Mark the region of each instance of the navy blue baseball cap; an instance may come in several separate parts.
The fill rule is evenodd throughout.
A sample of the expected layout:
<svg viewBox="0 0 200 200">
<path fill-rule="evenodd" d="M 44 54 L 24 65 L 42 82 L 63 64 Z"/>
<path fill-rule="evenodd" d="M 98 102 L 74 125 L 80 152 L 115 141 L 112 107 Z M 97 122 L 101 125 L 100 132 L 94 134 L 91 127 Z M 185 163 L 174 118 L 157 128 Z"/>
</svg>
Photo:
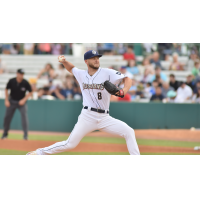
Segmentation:
<svg viewBox="0 0 200 200">
<path fill-rule="evenodd" d="M 18 68 L 17 73 L 24 74 L 25 73 L 23 69 L 19 69 Z"/>
<path fill-rule="evenodd" d="M 84 55 L 84 60 L 86 60 L 96 56 L 101 57 L 103 56 L 99 54 L 98 53 L 98 52 L 94 50 L 89 50 L 91 51 L 87 51 Z"/>
</svg>

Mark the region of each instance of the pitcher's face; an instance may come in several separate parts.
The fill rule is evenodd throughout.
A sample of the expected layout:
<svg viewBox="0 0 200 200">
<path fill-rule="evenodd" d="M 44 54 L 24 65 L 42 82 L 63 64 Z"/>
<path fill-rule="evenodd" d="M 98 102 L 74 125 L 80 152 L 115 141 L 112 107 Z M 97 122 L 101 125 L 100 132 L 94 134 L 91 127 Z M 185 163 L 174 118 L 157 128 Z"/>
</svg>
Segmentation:
<svg viewBox="0 0 200 200">
<path fill-rule="evenodd" d="M 97 56 L 94 57 L 86 60 L 85 61 L 85 62 L 90 68 L 97 69 L 100 67 L 99 57 Z"/>
</svg>

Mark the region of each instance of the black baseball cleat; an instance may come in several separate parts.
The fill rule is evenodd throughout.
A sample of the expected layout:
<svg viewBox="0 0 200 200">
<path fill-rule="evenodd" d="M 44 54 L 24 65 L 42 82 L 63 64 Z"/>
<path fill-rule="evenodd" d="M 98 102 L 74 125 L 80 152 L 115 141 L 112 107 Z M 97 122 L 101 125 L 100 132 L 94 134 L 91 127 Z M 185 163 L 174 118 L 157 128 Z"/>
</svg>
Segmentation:
<svg viewBox="0 0 200 200">
<path fill-rule="evenodd" d="M 22 138 L 26 141 L 28 140 L 28 137 L 26 137 Z"/>
<path fill-rule="evenodd" d="M 2 135 L 1 139 L 4 140 L 2 139 L 7 139 L 8 136 L 6 135 Z"/>
</svg>

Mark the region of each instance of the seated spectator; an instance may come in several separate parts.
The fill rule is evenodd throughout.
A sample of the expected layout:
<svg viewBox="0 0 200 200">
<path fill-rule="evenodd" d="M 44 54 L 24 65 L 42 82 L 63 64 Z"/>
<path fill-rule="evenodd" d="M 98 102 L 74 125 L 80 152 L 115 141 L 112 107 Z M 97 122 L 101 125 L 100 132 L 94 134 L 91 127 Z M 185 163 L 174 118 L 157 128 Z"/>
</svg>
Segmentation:
<svg viewBox="0 0 200 200">
<path fill-rule="evenodd" d="M 175 75 L 174 74 L 170 74 L 170 86 L 173 87 L 175 91 L 177 90 L 180 85 L 180 83 L 175 79 Z"/>
<path fill-rule="evenodd" d="M 32 92 L 32 97 L 31 95 L 30 99 L 34 99 L 34 100 L 38 99 L 37 83 L 37 79 L 35 78 L 29 78 L 29 82 L 31 86 Z"/>
<path fill-rule="evenodd" d="M 133 79 L 133 75 L 129 72 L 127 71 L 127 67 L 123 66 L 120 68 L 120 72 L 126 76 L 132 79 Z"/>
<path fill-rule="evenodd" d="M 144 97 L 150 99 L 153 93 L 155 94 L 155 90 L 153 90 L 153 89 L 150 82 L 149 81 L 146 85 L 146 86 L 144 90 Z"/>
<path fill-rule="evenodd" d="M 154 66 L 151 64 L 150 63 L 149 59 L 147 58 L 145 58 L 142 63 L 142 66 L 139 67 L 139 70 L 142 75 L 146 69 L 148 69 L 150 73 L 151 74 L 155 74 Z"/>
<path fill-rule="evenodd" d="M 73 98 L 74 100 L 78 100 L 82 99 L 82 95 L 81 90 L 79 86 L 74 86 L 73 91 Z"/>
<path fill-rule="evenodd" d="M 132 79 L 132 85 L 128 92 L 131 96 L 131 101 L 132 101 L 136 98 L 137 88 L 137 84 L 135 79 Z"/>
<path fill-rule="evenodd" d="M 194 77 L 197 77 L 199 75 L 200 71 L 200 63 L 198 59 L 196 62 L 195 60 L 194 66 L 192 70 L 192 75 L 193 73 Z"/>
<path fill-rule="evenodd" d="M 167 94 L 167 98 L 166 98 L 162 101 L 166 103 L 168 102 L 169 103 L 175 103 L 175 99 L 177 94 L 175 91 L 169 91 Z"/>
<path fill-rule="evenodd" d="M 160 69 L 164 69 L 163 68 L 159 59 L 159 57 L 160 57 L 158 52 L 154 52 L 151 59 L 150 58 L 150 63 L 155 67 L 153 68 L 158 67 L 160 67 Z"/>
<path fill-rule="evenodd" d="M 173 60 L 169 68 L 169 70 L 179 71 L 183 71 L 184 69 L 184 65 L 178 61 L 178 55 L 179 54 L 175 53 L 173 55 Z"/>
<path fill-rule="evenodd" d="M 133 51 L 133 47 L 132 46 L 128 46 L 126 53 L 123 54 L 124 61 L 125 60 L 135 60 L 135 55 Z"/>
<path fill-rule="evenodd" d="M 142 77 L 141 82 L 145 84 L 146 83 L 151 82 L 152 78 L 152 74 L 151 74 L 149 69 L 145 69 L 144 73 Z"/>
<path fill-rule="evenodd" d="M 24 54 L 27 55 L 32 55 L 34 53 L 34 49 L 35 45 L 34 43 L 24 43 L 24 48 L 23 46 Z"/>
<path fill-rule="evenodd" d="M 51 47 L 50 43 L 40 43 L 38 46 L 38 53 L 41 54 L 51 54 Z"/>
<path fill-rule="evenodd" d="M 57 87 L 53 85 L 53 80 L 51 79 L 49 79 L 49 82 L 47 86 L 46 84 L 43 88 L 39 88 L 38 93 L 38 98 L 42 99 L 43 96 L 51 95 L 55 92 L 56 88 Z"/>
<path fill-rule="evenodd" d="M 150 90 L 150 92 L 153 96 L 156 92 L 156 88 L 160 85 L 159 84 L 155 79 L 152 83 L 152 86 Z"/>
<path fill-rule="evenodd" d="M 163 72 L 162 74 L 161 69 L 158 65 L 155 69 L 155 75 L 152 76 L 151 82 L 155 80 L 157 75 L 157 77 L 160 76 L 160 79 L 165 82 L 167 82 L 167 77 Z"/>
<path fill-rule="evenodd" d="M 192 90 L 188 85 L 187 86 L 185 82 L 181 82 L 180 85 L 180 86 L 177 91 L 177 95 L 175 101 L 177 103 L 182 103 L 190 99 L 191 98 L 193 93 L 192 94 Z"/>
<path fill-rule="evenodd" d="M 146 54 L 151 54 L 153 50 L 153 43 L 143 43 L 143 46 L 146 52 Z"/>
<path fill-rule="evenodd" d="M 193 90 L 195 89 L 195 85 L 193 80 L 193 76 L 192 75 L 188 75 L 187 77 L 186 84 L 191 87 L 192 91 Z"/>
<path fill-rule="evenodd" d="M 138 67 L 136 65 L 135 60 L 129 60 L 128 62 L 127 71 L 131 73 L 133 75 L 138 75 L 139 73 Z"/>
<path fill-rule="evenodd" d="M 62 48 L 61 44 L 57 43 L 53 43 L 52 45 L 51 43 L 51 49 L 52 49 L 51 53 L 54 55 L 61 55 L 62 53 Z"/>
<path fill-rule="evenodd" d="M 172 50 L 172 45 L 173 47 L 172 43 L 158 43 L 158 50 L 160 54 L 162 59 L 164 59 L 164 58 L 166 54 L 170 54 L 171 56 Z"/>
<path fill-rule="evenodd" d="M 55 72 L 52 65 L 49 63 L 47 64 L 46 64 L 45 68 L 40 71 L 37 77 L 38 79 L 43 78 L 49 79 L 53 79 L 55 75 Z"/>
<path fill-rule="evenodd" d="M 187 65 L 188 65 L 188 70 L 192 70 L 195 66 L 195 62 L 198 60 L 198 56 L 193 50 L 190 55 L 190 58 Z"/>
<path fill-rule="evenodd" d="M 200 89 L 199 87 L 196 94 L 194 94 L 192 101 L 193 99 L 193 103 L 200 103 Z"/>
<path fill-rule="evenodd" d="M 200 81 L 198 81 L 195 86 L 194 90 L 194 94 L 197 94 L 199 89 L 200 89 Z"/>
<path fill-rule="evenodd" d="M 169 85 L 169 84 L 165 82 L 165 83 L 162 84 L 162 94 L 164 97 L 165 99 L 167 97 L 167 93 L 170 91 L 174 91 L 174 88 Z"/>
<path fill-rule="evenodd" d="M 15 43 L 13 43 L 12 45 L 11 43 L 10 53 L 15 55 L 18 54 L 19 54 L 20 49 L 20 45 Z"/>
<path fill-rule="evenodd" d="M 11 43 L 3 43 L 2 48 L 2 54 L 10 54 L 11 52 L 10 53 L 11 47 Z"/>
<path fill-rule="evenodd" d="M 63 64 L 59 64 L 58 67 L 59 68 L 55 71 L 54 75 L 55 73 L 54 78 L 61 80 L 63 88 L 66 80 L 66 77 L 68 73 L 68 72 L 65 68 Z"/>
<path fill-rule="evenodd" d="M 159 102 L 163 100 L 164 99 L 164 95 L 163 97 L 161 87 L 157 86 L 159 87 L 156 87 L 156 91 L 154 95 L 153 94 L 150 100 L 151 101 L 155 101 L 153 102 L 158 101 Z"/>
</svg>

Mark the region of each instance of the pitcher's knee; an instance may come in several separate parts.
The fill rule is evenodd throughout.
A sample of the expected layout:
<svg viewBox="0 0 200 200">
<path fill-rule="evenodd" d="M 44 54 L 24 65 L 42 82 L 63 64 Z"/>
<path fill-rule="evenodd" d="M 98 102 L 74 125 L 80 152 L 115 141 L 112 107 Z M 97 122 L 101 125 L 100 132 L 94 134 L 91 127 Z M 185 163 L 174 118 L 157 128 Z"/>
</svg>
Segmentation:
<svg viewBox="0 0 200 200">
<path fill-rule="evenodd" d="M 74 149 L 78 144 L 70 142 L 67 142 L 65 146 L 66 146 L 67 149 Z"/>
<path fill-rule="evenodd" d="M 125 137 L 134 136 L 135 138 L 135 133 L 133 129 L 131 127 L 127 127 L 129 128 L 126 128 L 125 133 Z"/>
</svg>

